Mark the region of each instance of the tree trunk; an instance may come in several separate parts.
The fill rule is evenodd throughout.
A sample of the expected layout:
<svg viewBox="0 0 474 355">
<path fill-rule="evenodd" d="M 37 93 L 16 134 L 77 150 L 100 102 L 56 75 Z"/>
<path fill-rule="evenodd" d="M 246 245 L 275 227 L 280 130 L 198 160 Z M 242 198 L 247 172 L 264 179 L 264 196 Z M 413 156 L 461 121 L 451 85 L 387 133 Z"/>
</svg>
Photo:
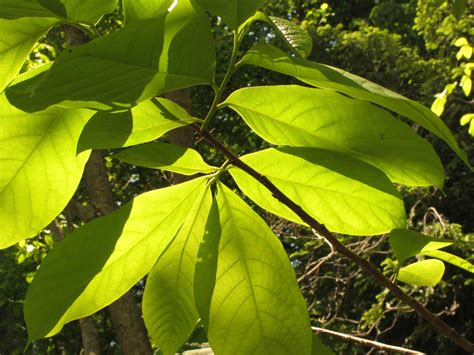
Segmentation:
<svg viewBox="0 0 474 355">
<path fill-rule="evenodd" d="M 189 148 L 192 148 L 194 145 L 194 132 L 192 128 L 188 127 L 182 127 L 174 130 L 169 133 L 169 138 L 171 143 Z M 163 95 L 168 99 L 175 102 L 181 106 L 189 112 L 191 108 L 191 97 L 189 89 L 184 89 L 173 92 Z M 173 175 L 173 183 L 178 184 L 190 180 L 191 177 L 175 173 Z"/>
<path fill-rule="evenodd" d="M 141 312 L 134 298 L 133 290 L 131 290 L 109 306 L 119 342 L 125 355 L 142 355 L 153 354 L 153 352 L 148 338 L 148 334 L 141 316 Z M 88 191 L 90 195 L 90 202 L 94 207 L 98 216 L 107 214 L 115 210 L 115 202 L 111 187 L 109 182 L 103 153 L 100 151 L 93 151 L 85 169 L 85 178 Z M 68 46 L 73 47 L 87 43 L 89 39 L 82 31 L 75 27 L 70 25 L 63 25 Z"/>
<path fill-rule="evenodd" d="M 125 355 L 141 355 L 154 354 L 150 344 L 147 331 L 141 316 L 141 311 L 135 300 L 132 289 L 120 298 L 108 307 L 111 314 L 119 342 Z M 103 153 L 102 151 L 93 151 L 85 169 L 85 180 L 90 197 L 90 201 L 95 208 L 98 215 L 105 215 L 114 211 L 116 207 L 108 176 Z"/>
</svg>

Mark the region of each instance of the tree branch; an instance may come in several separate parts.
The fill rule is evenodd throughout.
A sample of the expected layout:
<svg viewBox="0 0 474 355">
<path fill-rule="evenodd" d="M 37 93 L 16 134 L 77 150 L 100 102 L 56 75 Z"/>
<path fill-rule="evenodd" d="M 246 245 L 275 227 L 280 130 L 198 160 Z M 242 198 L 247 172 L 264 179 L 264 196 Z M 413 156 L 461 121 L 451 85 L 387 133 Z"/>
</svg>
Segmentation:
<svg viewBox="0 0 474 355">
<path fill-rule="evenodd" d="M 474 345 L 466 339 L 435 315 L 428 310 L 420 303 L 407 294 L 397 285 L 388 278 L 367 260 L 361 257 L 345 247 L 325 226 L 317 221 L 276 187 L 270 180 L 239 159 L 238 157 L 207 131 L 201 132 L 198 126 L 194 125 L 195 130 L 208 142 L 227 157 L 231 164 L 241 169 L 253 177 L 270 191 L 275 198 L 292 210 L 296 214 L 319 235 L 325 238 L 333 247 L 335 251 L 345 256 L 357 264 L 381 284 L 391 291 L 395 296 L 415 310 L 418 314 L 426 320 L 440 333 L 445 335 L 452 341 L 467 351 L 473 353 L 474 351 Z"/>
<path fill-rule="evenodd" d="M 325 329 L 324 328 L 312 327 L 312 331 L 317 334 L 322 334 L 332 336 L 342 340 L 368 347 L 395 352 L 403 354 L 415 354 L 419 355 L 424 353 L 400 347 L 394 346 L 354 336 Z"/>
</svg>

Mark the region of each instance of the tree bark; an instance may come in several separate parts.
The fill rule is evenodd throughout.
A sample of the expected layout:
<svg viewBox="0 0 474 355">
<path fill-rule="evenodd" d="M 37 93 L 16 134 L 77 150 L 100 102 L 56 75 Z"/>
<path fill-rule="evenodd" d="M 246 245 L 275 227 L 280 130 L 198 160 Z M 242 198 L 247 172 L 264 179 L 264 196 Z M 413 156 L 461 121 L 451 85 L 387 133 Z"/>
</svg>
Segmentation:
<svg viewBox="0 0 474 355">
<path fill-rule="evenodd" d="M 150 344 L 147 331 L 141 316 L 141 311 L 135 300 L 132 289 L 120 298 L 108 307 L 112 317 L 118 340 L 125 355 L 141 355 L 154 354 Z M 90 197 L 90 201 L 96 210 L 98 216 L 105 215 L 112 212 L 116 209 L 115 201 L 107 174 L 103 151 L 93 151 L 85 169 L 85 180 Z"/>
<path fill-rule="evenodd" d="M 171 143 L 189 148 L 194 147 L 194 129 L 188 126 L 184 127 L 178 128 L 169 133 L 169 138 Z M 189 112 L 191 108 L 191 95 L 189 89 L 184 89 L 168 93 L 164 95 L 169 100 L 173 101 L 181 106 Z M 173 183 L 178 184 L 190 180 L 192 177 L 174 173 L 173 176 Z"/>
</svg>

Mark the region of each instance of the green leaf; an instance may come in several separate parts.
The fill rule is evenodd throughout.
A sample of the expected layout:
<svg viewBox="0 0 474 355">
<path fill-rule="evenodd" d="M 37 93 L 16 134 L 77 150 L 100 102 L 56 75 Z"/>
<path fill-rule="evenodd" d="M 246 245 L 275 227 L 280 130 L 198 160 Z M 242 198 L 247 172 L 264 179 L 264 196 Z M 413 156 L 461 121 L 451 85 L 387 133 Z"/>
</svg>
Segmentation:
<svg viewBox="0 0 474 355">
<path fill-rule="evenodd" d="M 196 11 L 187 0 L 181 0 L 174 10 L 162 17 L 134 22 L 113 33 L 61 54 L 48 72 L 18 83 L 9 88 L 7 95 L 13 104 L 28 112 L 32 112 L 57 104 L 68 107 L 87 107 L 101 110 L 124 109 L 163 93 L 195 85 L 213 82 L 215 62 L 215 43 L 210 30 L 209 20 L 204 12 Z"/>
<path fill-rule="evenodd" d="M 136 145 L 152 141 L 162 136 L 173 129 L 185 126 L 191 123 L 195 120 L 180 106 L 169 100 L 161 98 L 155 98 L 143 102 L 134 107 L 130 111 L 111 113 L 107 112 L 99 112 L 88 122 L 83 131 L 78 144 L 78 151 L 90 149 L 107 149 L 125 147 Z"/>
<path fill-rule="evenodd" d="M 423 251 L 422 254 L 428 256 L 436 258 L 442 260 L 460 268 L 461 268 L 471 273 L 474 273 L 474 265 L 470 263 L 470 262 L 450 253 L 440 250 L 431 250 L 429 251 Z"/>
<path fill-rule="evenodd" d="M 154 18 L 159 17 L 167 13 L 172 6 L 175 1 L 173 0 L 163 0 L 159 1 L 153 0 L 123 0 L 123 5 L 125 16 L 125 23 L 129 23 L 135 21 L 143 19 Z"/>
<path fill-rule="evenodd" d="M 453 10 L 453 14 L 455 17 L 455 18 L 459 20 L 464 14 L 466 10 L 468 2 L 468 0 L 454 0 Z"/>
<path fill-rule="evenodd" d="M 322 148 L 348 154 L 375 166 L 384 171 L 392 181 L 411 186 L 434 186 L 442 187 L 444 180 L 443 168 L 439 158 L 430 144 L 419 136 L 407 125 L 395 119 L 386 111 L 367 102 L 348 98 L 332 90 L 316 89 L 297 86 L 267 86 L 241 89 L 231 94 L 225 103 L 239 113 L 250 127 L 260 136 L 272 144 L 293 146 Z"/>
<path fill-rule="evenodd" d="M 206 178 L 199 178 L 186 183 L 145 193 L 111 214 L 100 218 L 76 230 L 47 255 L 28 290 L 25 301 L 24 312 L 30 341 L 58 333 L 65 323 L 93 314 L 114 301 L 126 292 L 147 273 L 151 270 L 157 259 L 173 239 L 196 201 L 206 188 Z"/>
<path fill-rule="evenodd" d="M 445 239 L 435 238 L 429 237 L 415 231 L 403 229 L 396 229 L 390 232 L 389 243 L 396 257 L 400 264 L 409 258 L 427 252 L 443 248 L 450 245 L 454 244 L 454 241 Z"/>
<path fill-rule="evenodd" d="M 254 20 L 259 20 L 265 22 L 270 25 L 281 39 L 287 44 L 288 48 L 294 52 L 297 55 L 303 58 L 307 58 L 311 53 L 313 46 L 313 41 L 308 32 L 293 22 L 279 17 L 268 16 L 261 12 L 256 12 L 258 13 L 254 16 Z"/>
<path fill-rule="evenodd" d="M 205 232 L 200 245 L 198 253 L 198 257 L 195 270 L 194 289 L 196 308 L 201 318 L 202 323 L 205 329 L 209 329 L 209 320 L 211 303 L 216 281 L 220 240 L 222 233 L 218 206 L 217 201 L 213 198 L 211 207 L 205 228 Z"/>
<path fill-rule="evenodd" d="M 470 166 L 467 155 L 458 145 L 454 137 L 447 126 L 429 109 L 419 103 L 406 98 L 367 80 L 336 68 L 297 58 L 291 58 L 279 49 L 270 45 L 260 44 L 252 48 L 242 60 L 240 64 L 250 64 L 292 76 L 304 82 L 317 87 L 334 90 L 354 98 L 372 102 L 410 119 L 417 123 L 445 141 L 468 166 Z"/>
<path fill-rule="evenodd" d="M 386 176 L 379 170 L 361 161 L 339 153 L 315 148 L 273 148 L 247 155 L 241 158 L 246 163 L 265 176 L 298 205 L 333 232 L 360 236 L 383 234 L 395 228 L 406 226 L 406 220 L 403 202 L 398 192 Z M 262 208 L 291 221 L 302 223 L 299 217 L 279 202 L 266 188 L 244 172 L 238 169 L 231 169 L 230 173 L 244 193 Z"/>
<path fill-rule="evenodd" d="M 60 19 L 66 19 L 74 22 L 90 24 L 95 24 L 103 15 L 111 12 L 117 7 L 118 1 L 116 0 L 51 0 L 0 0 L 0 18 L 15 19 L 27 17 L 56 17 Z"/>
<path fill-rule="evenodd" d="M 26 17 L 55 17 L 56 15 L 43 6 L 36 0 L 0 0 L 0 18 L 9 19 L 16 19 Z"/>
<path fill-rule="evenodd" d="M 219 169 L 206 163 L 198 152 L 192 149 L 172 144 L 154 142 L 130 148 L 115 155 L 114 157 L 124 162 L 138 166 L 169 171 L 189 176 L 199 173 L 211 173 Z"/>
<path fill-rule="evenodd" d="M 212 197 L 210 189 L 206 189 L 203 195 L 199 198 L 186 218 L 182 227 L 169 247 L 160 257 L 148 276 L 143 298 L 143 313 L 146 326 L 154 342 L 165 355 L 174 355 L 191 334 L 196 326 L 199 318 L 195 305 L 194 294 L 194 273 L 200 244 L 205 232 L 205 227 L 212 203 Z"/>
<path fill-rule="evenodd" d="M 313 334 L 312 351 L 312 355 L 335 355 L 335 353 L 327 346 L 323 343 L 319 335 L 315 334 Z"/>
<path fill-rule="evenodd" d="M 4 96 L 0 96 L 0 228 L 0 249 L 10 246 L 25 238 L 33 236 L 52 221 L 65 207 L 75 192 L 81 178 L 89 153 L 85 152 L 76 156 L 76 146 L 81 131 L 93 112 L 85 110 L 66 110 L 54 108 L 31 115 L 18 110 L 10 105 Z"/>
<path fill-rule="evenodd" d="M 53 25 L 57 23 L 57 19 L 47 18 L 25 18 L 16 20 L 8 20 L 0 19 L 0 92 L 2 92 L 18 73 L 22 67 L 30 52 L 39 38 L 43 36 Z"/>
<path fill-rule="evenodd" d="M 235 30 L 248 19 L 252 17 L 260 7 L 262 7 L 268 0 L 224 0 L 226 1 L 218 0 L 191 0 L 213 15 L 221 17 L 223 20 L 230 28 Z"/>
<path fill-rule="evenodd" d="M 261 218 L 235 194 L 226 187 L 219 184 L 217 198 L 222 231 L 218 254 L 217 272 L 214 291 L 212 295 L 207 333 L 211 347 L 219 354 L 311 354 L 311 333 L 306 306 L 297 284 L 294 271 L 280 242 Z"/>
<path fill-rule="evenodd" d="M 405 283 L 418 286 L 434 286 L 439 283 L 444 273 L 445 269 L 444 263 L 442 261 L 434 259 L 428 259 L 430 260 L 425 260 L 414 263 L 400 269 L 397 279 Z"/>
</svg>

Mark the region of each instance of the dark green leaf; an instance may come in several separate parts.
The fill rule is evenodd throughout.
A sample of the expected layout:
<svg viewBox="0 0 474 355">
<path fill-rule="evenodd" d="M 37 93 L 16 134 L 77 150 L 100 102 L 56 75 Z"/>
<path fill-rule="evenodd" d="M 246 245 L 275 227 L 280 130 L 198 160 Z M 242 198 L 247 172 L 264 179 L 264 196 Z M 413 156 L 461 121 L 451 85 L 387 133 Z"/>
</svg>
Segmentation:
<svg viewBox="0 0 474 355">
<path fill-rule="evenodd" d="M 409 258 L 423 253 L 443 248 L 450 245 L 454 244 L 454 241 L 443 239 L 429 237 L 417 232 L 404 229 L 396 229 L 390 232 L 389 243 L 394 253 L 400 264 Z"/>
<path fill-rule="evenodd" d="M 211 302 L 215 286 L 218 262 L 219 245 L 222 232 L 220 222 L 219 211 L 217 201 L 213 199 L 212 204 L 205 228 L 205 233 L 199 248 L 195 272 L 194 287 L 194 291 L 196 306 L 202 322 L 205 328 L 209 330 L 209 322 Z"/>
<path fill-rule="evenodd" d="M 28 17 L 55 17 L 61 19 L 66 19 L 74 22 L 90 24 L 95 24 L 105 14 L 112 12 L 117 6 L 118 0 L 52 0 L 0 0 L 0 18 L 13 19 Z"/>
<path fill-rule="evenodd" d="M 295 23 L 279 17 L 268 16 L 261 12 L 258 12 L 253 19 L 263 21 L 270 25 L 281 39 L 288 45 L 289 49 L 293 51 L 297 55 L 303 58 L 307 58 L 311 53 L 313 46 L 313 40 L 306 30 L 303 29 Z"/>
<path fill-rule="evenodd" d="M 459 21 L 464 14 L 467 8 L 468 2 L 468 0 L 454 0 L 453 9 L 453 13 L 457 20 L 458 19 Z"/>
<path fill-rule="evenodd" d="M 312 351 L 312 355 L 335 355 L 335 353 L 327 346 L 323 343 L 319 335 L 315 334 L 313 334 Z"/>
</svg>

